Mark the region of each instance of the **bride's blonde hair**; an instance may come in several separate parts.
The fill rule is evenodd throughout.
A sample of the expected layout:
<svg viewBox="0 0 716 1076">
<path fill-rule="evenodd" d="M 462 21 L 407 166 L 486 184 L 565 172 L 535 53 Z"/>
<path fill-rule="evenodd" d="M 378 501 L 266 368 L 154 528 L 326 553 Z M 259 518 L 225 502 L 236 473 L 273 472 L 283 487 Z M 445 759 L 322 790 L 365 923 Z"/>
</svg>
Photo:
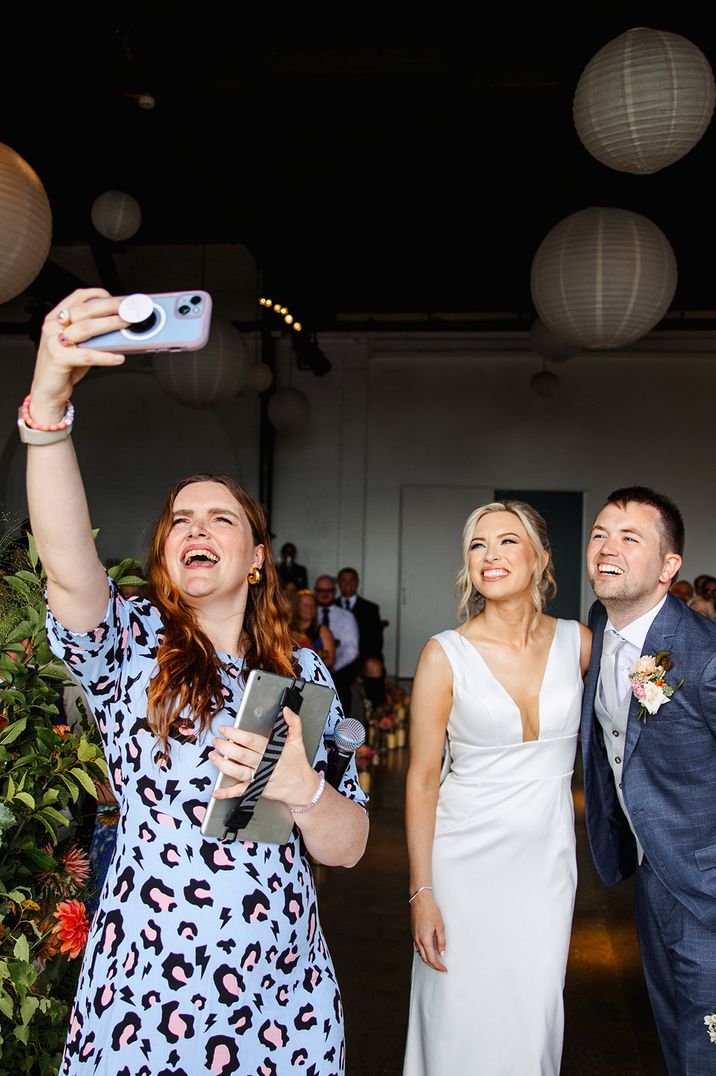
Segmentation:
<svg viewBox="0 0 716 1076">
<path fill-rule="evenodd" d="M 499 511 L 510 512 L 521 521 L 536 557 L 532 586 L 531 598 L 537 612 L 542 612 L 549 601 L 553 599 L 557 592 L 551 548 L 544 519 L 533 507 L 523 502 L 510 500 L 502 502 L 492 502 L 475 509 L 468 518 L 463 529 L 463 565 L 457 576 L 456 591 L 458 597 L 457 616 L 459 621 L 481 613 L 484 606 L 484 597 L 475 587 L 470 577 L 469 568 L 470 547 L 478 522 L 484 515 Z M 545 568 L 540 568 L 546 556 Z"/>
</svg>

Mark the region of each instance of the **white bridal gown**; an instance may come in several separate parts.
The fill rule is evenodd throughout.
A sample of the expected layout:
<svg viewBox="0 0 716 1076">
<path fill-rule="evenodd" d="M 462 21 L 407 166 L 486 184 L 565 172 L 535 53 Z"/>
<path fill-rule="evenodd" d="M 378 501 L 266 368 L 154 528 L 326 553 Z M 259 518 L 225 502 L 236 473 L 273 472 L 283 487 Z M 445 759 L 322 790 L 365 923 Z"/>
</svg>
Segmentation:
<svg viewBox="0 0 716 1076">
<path fill-rule="evenodd" d="M 436 972 L 415 955 L 404 1076 L 558 1076 L 563 1038 L 563 989 L 576 886 L 574 813 L 570 787 L 576 750 L 582 691 L 579 624 L 573 621 L 558 621 L 539 696 L 540 739 L 524 743 L 519 709 L 474 646 L 454 630 L 435 636 L 447 655 L 453 673 L 453 703 L 447 727 L 453 763 L 439 794 L 433 854 L 433 893 L 446 925 L 445 973 Z"/>
</svg>

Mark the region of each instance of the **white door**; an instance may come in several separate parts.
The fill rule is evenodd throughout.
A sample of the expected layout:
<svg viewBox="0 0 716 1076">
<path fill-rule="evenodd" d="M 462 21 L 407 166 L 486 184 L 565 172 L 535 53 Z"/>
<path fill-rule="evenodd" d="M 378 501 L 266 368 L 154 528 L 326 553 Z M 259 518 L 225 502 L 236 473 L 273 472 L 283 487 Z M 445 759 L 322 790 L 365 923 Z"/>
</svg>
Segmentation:
<svg viewBox="0 0 716 1076">
<path fill-rule="evenodd" d="M 462 532 L 466 519 L 475 508 L 494 499 L 493 487 L 403 486 L 401 492 L 400 583 L 398 637 L 398 676 L 405 679 L 413 676 L 421 649 L 428 638 L 439 631 L 456 626 L 456 610 L 455 579 L 462 562 Z"/>
</svg>

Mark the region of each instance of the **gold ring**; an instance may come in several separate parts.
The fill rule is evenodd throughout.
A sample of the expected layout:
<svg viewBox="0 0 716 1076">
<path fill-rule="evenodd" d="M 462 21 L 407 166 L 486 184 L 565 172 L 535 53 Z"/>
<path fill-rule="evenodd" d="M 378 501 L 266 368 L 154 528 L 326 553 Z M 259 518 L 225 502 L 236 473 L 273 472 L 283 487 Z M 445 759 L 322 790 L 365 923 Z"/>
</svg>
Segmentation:
<svg viewBox="0 0 716 1076">
<path fill-rule="evenodd" d="M 71 311 L 67 309 L 62 309 L 58 314 L 58 320 L 63 327 L 67 327 L 72 324 Z"/>
</svg>

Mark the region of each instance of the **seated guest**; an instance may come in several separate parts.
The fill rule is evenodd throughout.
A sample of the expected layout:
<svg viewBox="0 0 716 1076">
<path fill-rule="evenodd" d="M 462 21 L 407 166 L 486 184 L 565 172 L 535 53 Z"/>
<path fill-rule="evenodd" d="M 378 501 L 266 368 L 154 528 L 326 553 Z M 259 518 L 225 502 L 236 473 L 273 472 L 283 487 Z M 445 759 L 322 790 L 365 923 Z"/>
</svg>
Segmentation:
<svg viewBox="0 0 716 1076">
<path fill-rule="evenodd" d="M 704 579 L 701 587 L 700 596 L 704 597 L 712 602 L 716 602 L 716 578 L 711 576 L 706 576 Z"/>
<path fill-rule="evenodd" d="M 336 645 L 336 657 L 332 670 L 333 679 L 345 716 L 351 716 L 352 702 L 352 686 L 359 672 L 359 632 L 358 623 L 353 613 L 334 604 L 337 592 L 335 580 L 330 575 L 320 575 L 315 582 L 314 592 L 318 608 L 319 623 L 327 626 L 334 636 Z"/>
<path fill-rule="evenodd" d="M 298 645 L 314 650 L 318 653 L 328 668 L 332 667 L 335 661 L 336 649 L 335 639 L 329 627 L 318 621 L 316 601 L 313 592 L 309 589 L 298 590 L 293 600 L 293 614 L 291 624 L 291 634 Z"/>
<path fill-rule="evenodd" d="M 355 568 L 345 567 L 338 573 L 338 580 L 341 596 L 337 603 L 342 607 L 352 611 L 358 623 L 359 633 L 359 654 L 364 688 L 367 696 L 374 706 L 381 706 L 385 700 L 385 674 L 383 652 L 383 626 L 379 606 L 375 603 L 364 598 L 358 594 L 359 576 Z"/>
<path fill-rule="evenodd" d="M 701 574 L 696 576 L 694 580 L 694 589 L 696 595 L 702 595 L 702 590 L 703 584 L 707 579 L 712 578 L 707 574 Z"/>
<path fill-rule="evenodd" d="M 694 595 L 694 590 L 692 584 L 686 580 L 679 579 L 671 585 L 670 592 L 673 596 L 680 599 L 688 604 L 690 600 Z"/>
</svg>

